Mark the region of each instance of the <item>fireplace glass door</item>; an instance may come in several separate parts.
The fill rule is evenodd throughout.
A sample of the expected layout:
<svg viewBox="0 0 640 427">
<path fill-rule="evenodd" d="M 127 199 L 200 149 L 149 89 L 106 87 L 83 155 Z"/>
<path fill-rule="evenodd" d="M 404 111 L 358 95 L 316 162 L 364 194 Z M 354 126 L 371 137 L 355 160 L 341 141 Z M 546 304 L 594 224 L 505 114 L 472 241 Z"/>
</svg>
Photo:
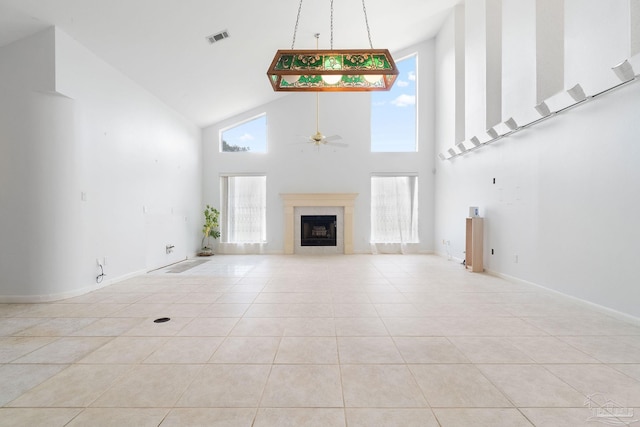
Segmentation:
<svg viewBox="0 0 640 427">
<path fill-rule="evenodd" d="M 301 246 L 337 246 L 337 219 L 336 215 L 301 215 Z"/>
</svg>

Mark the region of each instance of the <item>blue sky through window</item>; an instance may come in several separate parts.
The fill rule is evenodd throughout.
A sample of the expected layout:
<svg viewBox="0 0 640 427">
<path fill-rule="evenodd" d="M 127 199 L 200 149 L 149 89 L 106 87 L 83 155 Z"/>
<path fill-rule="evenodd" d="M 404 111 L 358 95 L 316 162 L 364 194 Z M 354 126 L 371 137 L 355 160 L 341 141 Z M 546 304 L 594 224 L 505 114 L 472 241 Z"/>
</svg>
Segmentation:
<svg viewBox="0 0 640 427">
<path fill-rule="evenodd" d="M 262 115 L 221 131 L 221 135 L 220 150 L 226 152 L 266 152 L 267 148 L 266 114 Z M 226 142 L 226 145 L 222 142 Z"/>
<path fill-rule="evenodd" d="M 396 82 L 390 91 L 371 92 L 371 152 L 417 152 L 416 123 L 416 105 L 417 101 L 416 88 L 417 54 L 395 62 L 399 72 Z"/>
</svg>

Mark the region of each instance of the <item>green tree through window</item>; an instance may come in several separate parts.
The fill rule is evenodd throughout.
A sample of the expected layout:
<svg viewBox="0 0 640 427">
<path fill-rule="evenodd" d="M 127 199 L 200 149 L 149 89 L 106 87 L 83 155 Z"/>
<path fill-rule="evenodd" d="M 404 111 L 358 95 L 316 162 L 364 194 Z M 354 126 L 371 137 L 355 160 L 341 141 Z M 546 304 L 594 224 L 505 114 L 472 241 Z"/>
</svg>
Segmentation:
<svg viewBox="0 0 640 427">
<path fill-rule="evenodd" d="M 246 146 L 242 147 L 241 146 L 233 145 L 228 144 L 225 140 L 222 140 L 222 151 L 225 152 L 233 152 L 246 151 L 250 151 L 250 147 Z"/>
</svg>

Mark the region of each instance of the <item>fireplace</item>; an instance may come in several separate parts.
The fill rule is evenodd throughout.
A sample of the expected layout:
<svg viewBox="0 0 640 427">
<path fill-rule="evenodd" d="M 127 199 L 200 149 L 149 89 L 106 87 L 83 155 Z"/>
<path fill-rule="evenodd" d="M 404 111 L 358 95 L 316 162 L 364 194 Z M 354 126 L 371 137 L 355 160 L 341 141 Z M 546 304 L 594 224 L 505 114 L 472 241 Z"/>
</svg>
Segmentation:
<svg viewBox="0 0 640 427">
<path fill-rule="evenodd" d="M 301 246 L 337 246 L 337 215 L 301 215 L 300 242 Z"/>
<path fill-rule="evenodd" d="M 353 254 L 353 226 L 354 206 L 357 193 L 288 193 L 282 194 L 284 213 L 284 254 Z M 303 216 L 325 216 L 330 215 L 335 217 L 336 241 L 335 246 L 301 246 L 301 220 Z M 321 230 L 315 234 L 321 234 Z"/>
</svg>

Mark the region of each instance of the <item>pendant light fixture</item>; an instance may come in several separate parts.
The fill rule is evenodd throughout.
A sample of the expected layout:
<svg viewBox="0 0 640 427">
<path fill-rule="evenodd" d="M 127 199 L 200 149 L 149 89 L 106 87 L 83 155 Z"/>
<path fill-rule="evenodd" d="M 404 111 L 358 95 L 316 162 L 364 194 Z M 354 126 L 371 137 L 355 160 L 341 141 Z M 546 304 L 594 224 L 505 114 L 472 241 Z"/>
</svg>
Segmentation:
<svg viewBox="0 0 640 427">
<path fill-rule="evenodd" d="M 267 72 L 269 79 L 274 91 L 302 91 L 306 92 L 337 91 L 386 91 L 391 88 L 399 72 L 391 55 L 387 49 L 373 49 L 365 4 L 365 0 L 362 0 L 364 14 L 370 49 L 353 49 L 333 50 L 333 0 L 330 1 L 331 13 L 331 43 L 330 50 L 294 50 L 296 36 L 303 0 L 300 0 L 294 31 L 291 50 L 278 50 Z"/>
</svg>

